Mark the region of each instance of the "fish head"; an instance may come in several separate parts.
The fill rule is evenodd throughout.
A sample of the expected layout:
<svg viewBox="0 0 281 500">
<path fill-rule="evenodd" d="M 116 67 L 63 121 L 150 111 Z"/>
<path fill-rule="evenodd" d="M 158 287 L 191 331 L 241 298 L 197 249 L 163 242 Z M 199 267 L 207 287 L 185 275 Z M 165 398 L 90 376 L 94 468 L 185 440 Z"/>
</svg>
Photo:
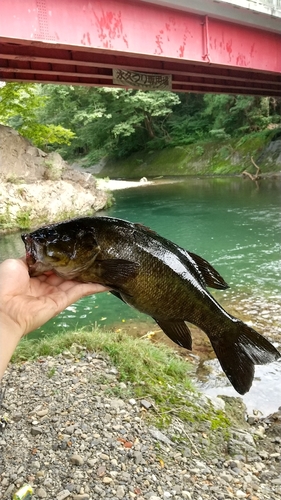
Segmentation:
<svg viewBox="0 0 281 500">
<path fill-rule="evenodd" d="M 26 251 L 26 260 L 29 270 L 29 274 L 33 277 L 52 272 L 66 279 L 75 279 L 81 271 L 87 269 L 96 258 L 100 250 L 96 240 L 94 232 L 92 228 L 73 229 L 65 224 L 57 224 L 42 228 L 30 233 L 23 234 L 22 239 L 25 245 Z"/>
</svg>

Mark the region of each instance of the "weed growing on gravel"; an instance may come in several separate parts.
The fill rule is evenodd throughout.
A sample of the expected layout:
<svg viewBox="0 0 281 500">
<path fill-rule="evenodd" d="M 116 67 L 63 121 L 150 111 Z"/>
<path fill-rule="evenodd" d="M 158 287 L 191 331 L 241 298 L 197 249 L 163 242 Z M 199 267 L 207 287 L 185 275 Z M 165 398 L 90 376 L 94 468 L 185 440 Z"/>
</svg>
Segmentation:
<svg viewBox="0 0 281 500">
<path fill-rule="evenodd" d="M 83 357 L 83 350 L 103 352 L 107 354 L 118 369 L 120 381 L 130 382 L 134 385 L 140 384 L 142 386 L 157 385 L 157 393 L 161 392 L 161 386 L 171 383 L 181 383 L 186 389 L 191 390 L 191 384 L 187 376 L 189 369 L 189 364 L 171 349 L 163 345 L 155 345 L 145 339 L 133 338 L 123 332 L 114 333 L 95 329 L 91 331 L 81 330 L 77 332 L 71 332 L 36 340 L 23 339 L 16 351 L 13 357 L 13 363 L 30 359 L 35 359 L 41 356 L 55 356 L 70 348 L 73 344 L 80 345 L 79 355 Z"/>
<path fill-rule="evenodd" d="M 47 376 L 49 378 L 51 378 L 55 375 L 56 371 L 55 367 L 53 367 L 48 371 Z"/>
<path fill-rule="evenodd" d="M 162 344 L 155 345 L 146 339 L 134 338 L 123 332 L 107 332 L 97 329 L 90 331 L 81 330 L 76 332 L 63 334 L 36 340 L 23 339 L 12 358 L 12 362 L 20 362 L 26 360 L 35 359 L 45 356 L 55 356 L 68 350 L 77 358 L 83 358 L 88 351 L 101 352 L 107 355 L 119 371 L 119 381 L 127 383 L 126 397 L 133 397 L 137 399 L 145 398 L 151 401 L 153 406 L 149 416 L 153 415 L 153 421 L 159 428 L 168 426 L 175 416 L 181 420 L 194 424 L 206 421 L 211 421 L 211 428 L 227 427 L 228 421 L 215 411 L 196 403 L 196 394 L 188 375 L 190 368 L 189 364 L 172 349 Z M 116 396 L 125 396 L 119 390 L 116 385 Z M 110 387 L 109 390 L 114 392 L 114 388 Z"/>
</svg>

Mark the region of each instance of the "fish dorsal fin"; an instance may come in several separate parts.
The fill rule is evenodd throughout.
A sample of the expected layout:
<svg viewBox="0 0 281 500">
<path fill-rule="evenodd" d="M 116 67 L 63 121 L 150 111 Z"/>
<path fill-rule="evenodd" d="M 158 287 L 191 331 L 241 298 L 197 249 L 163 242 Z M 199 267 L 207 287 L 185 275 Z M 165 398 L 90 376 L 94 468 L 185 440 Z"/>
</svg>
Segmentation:
<svg viewBox="0 0 281 500">
<path fill-rule="evenodd" d="M 160 319 L 154 318 L 154 319 L 166 335 L 174 342 L 180 346 L 192 351 L 192 340 L 191 333 L 184 321 L 174 320 L 176 321 L 170 320 L 171 321 Z"/>
<path fill-rule="evenodd" d="M 212 288 L 219 289 L 223 290 L 229 288 L 229 286 L 218 272 L 213 267 L 210 263 L 201 257 L 193 253 L 188 252 L 191 258 L 195 261 L 202 276 L 207 286 Z"/>
</svg>

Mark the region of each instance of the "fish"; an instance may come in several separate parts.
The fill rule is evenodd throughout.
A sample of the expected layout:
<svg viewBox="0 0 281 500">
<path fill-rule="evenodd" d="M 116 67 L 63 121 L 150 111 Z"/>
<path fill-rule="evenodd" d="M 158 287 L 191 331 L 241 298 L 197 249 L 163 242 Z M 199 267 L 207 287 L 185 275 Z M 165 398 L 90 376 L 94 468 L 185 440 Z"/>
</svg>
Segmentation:
<svg viewBox="0 0 281 500">
<path fill-rule="evenodd" d="M 222 369 L 237 392 L 242 395 L 249 391 L 254 377 L 255 365 L 266 364 L 280 359 L 280 353 L 266 338 L 237 318 L 228 313 L 213 297 L 208 288 L 223 290 L 228 288 L 227 283 L 208 261 L 192 252 L 186 250 L 144 225 L 112 217 L 97 216 L 76 218 L 42 227 L 32 232 L 23 234 L 22 238 L 26 249 L 26 260 L 31 278 L 52 272 L 66 280 L 75 280 L 86 283 L 99 283 L 109 288 L 112 294 L 125 303 L 152 317 L 167 336 L 178 345 L 192 351 L 192 336 L 187 322 L 197 326 L 208 336 Z"/>
</svg>

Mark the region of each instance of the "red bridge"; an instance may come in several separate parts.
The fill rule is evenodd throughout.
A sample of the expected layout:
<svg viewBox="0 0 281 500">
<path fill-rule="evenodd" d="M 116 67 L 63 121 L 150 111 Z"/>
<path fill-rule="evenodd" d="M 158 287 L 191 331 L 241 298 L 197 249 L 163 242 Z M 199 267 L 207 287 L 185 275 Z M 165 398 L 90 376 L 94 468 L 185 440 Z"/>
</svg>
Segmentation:
<svg viewBox="0 0 281 500">
<path fill-rule="evenodd" d="M 153 1 L 139 0 L 0 0 L 0 80 L 9 81 L 55 83 L 78 85 L 112 86 L 148 89 L 168 89 L 179 92 L 206 92 L 281 96 L 281 0 L 248 1 L 198 0 Z"/>
</svg>

